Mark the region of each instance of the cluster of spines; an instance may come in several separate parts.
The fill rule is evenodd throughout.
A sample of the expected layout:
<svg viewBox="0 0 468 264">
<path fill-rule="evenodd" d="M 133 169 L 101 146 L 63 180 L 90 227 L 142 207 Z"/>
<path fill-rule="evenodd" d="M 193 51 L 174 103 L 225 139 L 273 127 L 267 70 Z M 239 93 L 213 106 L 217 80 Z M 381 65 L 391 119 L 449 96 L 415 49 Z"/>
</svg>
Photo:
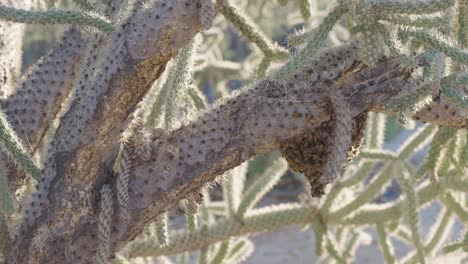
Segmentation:
<svg viewBox="0 0 468 264">
<path fill-rule="evenodd" d="M 441 92 L 441 87 L 440 80 L 444 77 L 445 65 L 446 67 L 445 60 L 445 56 L 444 54 L 440 52 L 436 52 L 434 56 L 433 61 L 431 62 L 432 82 L 432 96 L 433 100 L 437 102 Z"/>
<path fill-rule="evenodd" d="M 449 125 L 454 124 L 457 126 L 465 126 L 466 104 L 461 92 L 449 87 L 455 87 L 462 86 L 465 81 L 455 81 L 459 77 L 467 74 L 456 74 L 446 76 L 440 80 L 441 93 L 438 93 L 436 97 L 432 98 L 431 93 L 433 90 L 433 83 L 424 83 L 420 85 L 418 80 L 414 81 L 410 80 L 405 86 L 402 93 L 388 101 L 385 106 L 385 109 L 400 114 L 400 119 L 406 120 L 408 116 L 417 121 L 440 123 Z"/>
<path fill-rule="evenodd" d="M 116 162 L 119 166 L 118 170 L 117 187 L 117 196 L 122 217 L 127 220 L 130 219 L 129 200 L 129 192 L 130 188 L 129 183 L 133 176 L 133 172 L 134 168 L 133 164 L 136 157 L 138 157 L 143 160 L 148 160 L 151 156 L 151 138 L 155 138 L 155 133 L 151 134 L 148 130 L 144 128 L 144 121 L 147 114 L 147 109 L 146 102 L 142 101 L 137 106 L 135 111 L 128 117 L 129 121 L 127 126 L 120 139 L 120 152 Z"/>
<path fill-rule="evenodd" d="M 5 113 L 10 119 L 12 125 L 23 140 L 27 138 L 32 144 L 36 143 L 38 134 L 41 134 L 39 128 L 46 129 L 44 120 L 51 120 L 60 108 L 60 104 L 67 95 L 68 84 L 75 78 L 76 70 L 73 64 L 73 60 L 82 52 L 85 45 L 80 33 L 75 29 L 71 29 L 65 32 L 60 43 L 46 56 L 26 72 L 22 80 L 12 95 L 5 99 L 2 106 L 5 107 Z"/>
<path fill-rule="evenodd" d="M 145 121 L 147 127 L 159 127 L 163 126 L 162 121 L 164 110 L 164 102 L 165 102 L 169 92 L 169 87 L 168 78 L 173 76 L 169 76 L 173 67 L 173 61 L 169 61 L 167 66 L 168 70 L 163 73 L 155 84 L 153 86 L 151 91 L 155 93 L 149 104 L 151 104 L 150 109 L 147 114 Z"/>
<path fill-rule="evenodd" d="M 53 236 L 52 235 L 51 231 L 47 225 L 48 224 L 44 224 L 39 227 L 34 235 L 34 236 L 31 243 L 34 248 L 41 251 L 45 249 L 44 248 L 49 239 Z"/>
</svg>

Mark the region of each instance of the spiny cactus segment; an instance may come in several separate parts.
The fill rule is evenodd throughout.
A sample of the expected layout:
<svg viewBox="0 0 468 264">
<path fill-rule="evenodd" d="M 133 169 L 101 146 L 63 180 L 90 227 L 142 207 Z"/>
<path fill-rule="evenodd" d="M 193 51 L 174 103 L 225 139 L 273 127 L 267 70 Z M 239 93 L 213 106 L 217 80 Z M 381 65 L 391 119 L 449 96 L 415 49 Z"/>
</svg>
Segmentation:
<svg viewBox="0 0 468 264">
<path fill-rule="evenodd" d="M 34 66 L 30 67 L 13 93 L 0 104 L 4 107 L 6 115 L 20 137 L 23 141 L 27 141 L 35 147 L 38 141 L 50 125 L 43 120 L 51 120 L 59 111 L 61 107 L 60 103 L 66 98 L 67 94 L 72 88 L 70 82 L 77 77 L 79 70 L 72 62 L 78 60 L 86 46 L 85 41 L 80 32 L 73 28 L 64 33 L 60 42 L 49 54 L 44 57 Z"/>
</svg>

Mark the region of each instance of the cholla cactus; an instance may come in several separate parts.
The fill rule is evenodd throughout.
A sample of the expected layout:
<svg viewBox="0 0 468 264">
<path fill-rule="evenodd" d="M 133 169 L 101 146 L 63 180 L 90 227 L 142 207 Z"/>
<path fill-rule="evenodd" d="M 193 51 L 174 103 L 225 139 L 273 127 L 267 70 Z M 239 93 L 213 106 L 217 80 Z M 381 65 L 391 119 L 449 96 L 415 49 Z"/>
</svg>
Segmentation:
<svg viewBox="0 0 468 264">
<path fill-rule="evenodd" d="M 456 254 L 467 247 L 467 235 L 459 241 L 449 241 L 448 231 L 455 220 L 467 221 L 468 104 L 466 99 L 468 52 L 466 12 L 468 3 L 464 0 L 361 0 L 328 2 L 319 0 L 281 1 L 190 0 L 100 1 L 76 0 L 64 1 L 48 11 L 44 0 L 40 10 L 10 0 L 0 0 L 0 221 L 0 254 L 6 263 L 107 263 L 112 260 L 119 263 L 133 263 L 137 257 L 156 258 L 177 255 L 178 262 L 187 263 L 192 251 L 199 250 L 198 263 L 240 263 L 255 253 L 255 246 L 248 236 L 296 224 L 306 227 L 303 232 L 313 232 L 316 243 L 315 252 L 322 262 L 351 262 L 359 245 L 365 244 L 365 227 L 374 226 L 385 262 L 422 263 L 435 254 Z M 18 58 L 32 51 L 20 47 L 25 24 L 68 25 L 61 37 L 48 53 L 23 72 Z M 295 174 L 306 189 L 294 201 L 264 206 L 260 203 L 282 180 Z M 394 120 L 417 123 L 411 134 L 397 150 L 386 149 L 388 130 L 399 126 Z M 428 237 L 423 240 L 419 224 L 419 209 L 431 202 L 440 203 L 441 209 Z M 395 177 L 402 189 L 401 198 L 378 206 L 375 202 Z M 403 259 L 396 256 L 394 238 L 414 247 Z M 177 208 L 183 209 L 186 226 L 174 231 L 171 219 L 182 216 Z M 302 23 L 304 30 L 285 36 L 284 29 L 292 29 Z M 212 199 L 218 184 L 222 185 L 222 199 Z M 419 162 L 413 162 L 422 148 L 428 155 Z M 231 91 L 238 79 L 245 86 Z"/>
</svg>

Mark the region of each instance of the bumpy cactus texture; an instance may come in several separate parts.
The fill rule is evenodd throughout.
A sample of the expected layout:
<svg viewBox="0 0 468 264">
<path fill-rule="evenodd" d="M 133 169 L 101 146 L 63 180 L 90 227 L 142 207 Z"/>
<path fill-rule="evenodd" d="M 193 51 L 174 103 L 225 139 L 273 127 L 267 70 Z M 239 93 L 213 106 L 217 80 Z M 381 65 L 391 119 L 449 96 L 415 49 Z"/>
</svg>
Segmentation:
<svg viewBox="0 0 468 264">
<path fill-rule="evenodd" d="M 63 36 L 60 44 L 52 49 L 52 51 L 38 62 L 36 67 L 32 67 L 27 71 L 15 90 L 12 95 L 5 99 L 2 105 L 5 109 L 6 115 L 12 117 L 10 121 L 12 125 L 18 128 L 17 132 L 23 140 L 27 139 L 33 148 L 37 148 L 37 143 L 44 135 L 50 125 L 46 120 L 50 120 L 60 111 L 61 105 L 58 103 L 65 99 L 72 88 L 71 81 L 75 79 L 79 71 L 75 61 L 80 60 L 81 53 L 85 47 L 85 42 L 78 30 L 74 29 L 69 29 Z"/>
<path fill-rule="evenodd" d="M 467 250 L 468 232 L 460 229 L 459 240 L 452 241 L 449 232 L 455 223 L 468 221 L 467 195 L 468 191 L 468 107 L 466 95 L 468 80 L 467 0 L 351 0 L 250 1 L 228 0 L 99 0 L 26 1 L 0 0 L 0 263 L 139 263 L 141 256 L 167 263 L 189 263 L 197 250 L 197 263 L 241 263 L 256 252 L 250 236 L 297 224 L 314 235 L 317 263 L 356 263 L 356 249 L 366 244 L 366 231 L 373 227 L 385 263 L 423 263 L 436 255 L 448 254 L 457 259 Z M 438 203 L 439 211 L 428 235 L 424 237 L 420 219 L 421 207 Z M 263 206 L 287 183 L 294 184 L 298 192 L 287 192 L 289 200 Z M 37 43 L 47 43 L 40 59 L 28 66 Z M 399 257 L 396 240 L 411 246 L 406 256 Z M 389 199 L 390 185 L 398 185 L 397 199 Z M 176 231 L 173 219 L 186 221 Z M 45 24 L 51 34 L 42 34 L 44 28 L 30 24 Z M 405 142 L 395 145 L 393 137 Z M 400 139 L 402 130 L 410 136 Z"/>
<path fill-rule="evenodd" d="M 210 29 L 213 23 L 214 19 L 216 15 L 215 5 L 213 1 L 214 0 L 202 0 L 201 3 L 200 14 L 200 18 L 201 26 L 203 30 L 207 30 Z"/>
</svg>

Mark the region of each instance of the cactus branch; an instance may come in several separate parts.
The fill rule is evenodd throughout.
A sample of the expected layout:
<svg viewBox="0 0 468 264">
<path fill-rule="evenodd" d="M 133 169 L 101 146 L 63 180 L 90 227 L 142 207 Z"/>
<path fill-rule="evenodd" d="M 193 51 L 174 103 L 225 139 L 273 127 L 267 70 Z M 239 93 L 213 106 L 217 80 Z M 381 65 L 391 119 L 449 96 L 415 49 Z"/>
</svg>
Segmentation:
<svg viewBox="0 0 468 264">
<path fill-rule="evenodd" d="M 3 20 L 19 23 L 36 24 L 69 24 L 94 27 L 103 31 L 104 32 L 109 33 L 113 31 L 113 25 L 109 22 L 99 16 L 87 13 L 67 10 L 32 11 L 17 9 L 0 5 L 0 18 Z"/>
<path fill-rule="evenodd" d="M 15 161 L 34 178 L 37 179 L 39 178 L 39 170 L 37 166 L 25 149 L 22 145 L 15 133 L 10 126 L 4 114 L 0 110 L 0 141 L 2 146 L 13 159 Z"/>
<path fill-rule="evenodd" d="M 241 223 L 232 218 L 217 222 L 209 226 L 207 230 L 201 229 L 191 233 L 174 233 L 171 244 L 176 246 L 159 247 L 157 244 L 150 241 L 146 241 L 137 244 L 133 244 L 129 253 L 130 257 L 138 257 L 153 256 L 170 255 L 188 251 L 193 251 L 212 244 L 216 242 L 222 241 L 234 236 L 264 232 L 271 229 L 293 224 L 300 224 L 307 223 L 314 219 L 315 213 L 309 207 L 305 207 L 298 204 L 287 204 L 279 206 L 273 206 L 268 208 L 254 209 L 246 215 Z M 289 217 L 279 217 L 287 211 Z"/>
</svg>

